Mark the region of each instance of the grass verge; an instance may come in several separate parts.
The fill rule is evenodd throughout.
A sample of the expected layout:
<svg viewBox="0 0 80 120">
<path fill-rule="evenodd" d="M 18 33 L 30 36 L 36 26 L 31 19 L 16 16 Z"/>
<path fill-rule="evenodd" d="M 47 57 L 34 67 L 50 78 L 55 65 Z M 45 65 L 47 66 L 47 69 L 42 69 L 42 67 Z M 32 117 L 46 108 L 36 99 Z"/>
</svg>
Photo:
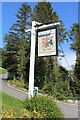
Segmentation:
<svg viewBox="0 0 80 120">
<path fill-rule="evenodd" d="M 8 95 L 4 93 L 2 93 L 2 118 L 22 118 L 26 117 L 30 118 L 30 114 L 28 110 L 26 109 L 25 108 L 23 102 Z M 1 95 L 1 91 L 0 93 Z"/>
</svg>

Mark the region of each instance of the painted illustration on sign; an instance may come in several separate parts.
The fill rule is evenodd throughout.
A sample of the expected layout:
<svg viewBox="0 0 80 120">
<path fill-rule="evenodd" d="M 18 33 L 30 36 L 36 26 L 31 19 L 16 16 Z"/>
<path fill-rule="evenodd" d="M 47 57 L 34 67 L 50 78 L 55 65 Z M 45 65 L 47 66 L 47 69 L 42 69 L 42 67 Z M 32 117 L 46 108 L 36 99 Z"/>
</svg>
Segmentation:
<svg viewBox="0 0 80 120">
<path fill-rule="evenodd" d="M 43 51 L 47 50 L 51 50 L 51 46 L 53 46 L 53 36 L 49 37 L 42 38 L 42 47 Z"/>
<path fill-rule="evenodd" d="M 38 56 L 41 56 L 52 55 L 56 54 L 56 29 L 53 29 L 49 30 L 38 32 Z"/>
</svg>

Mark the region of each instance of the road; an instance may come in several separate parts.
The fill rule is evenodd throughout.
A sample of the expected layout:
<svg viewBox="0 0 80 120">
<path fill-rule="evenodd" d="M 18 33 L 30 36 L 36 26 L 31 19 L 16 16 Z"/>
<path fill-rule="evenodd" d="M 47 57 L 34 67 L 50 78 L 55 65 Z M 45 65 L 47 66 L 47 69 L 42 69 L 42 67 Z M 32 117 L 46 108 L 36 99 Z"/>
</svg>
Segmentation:
<svg viewBox="0 0 80 120">
<path fill-rule="evenodd" d="M 64 118 L 68 118 L 68 120 L 70 119 L 71 120 L 71 118 L 74 118 L 74 119 L 75 120 L 76 120 L 77 117 L 77 120 L 80 120 L 80 118 L 78 118 L 79 116 L 80 110 L 78 105 L 73 105 L 66 103 L 60 102 L 56 102 L 56 104 L 60 107 L 63 114 L 64 114 Z M 27 93 L 22 92 L 14 89 L 15 88 L 12 88 L 7 85 L 7 81 L 4 81 L 0 80 L 0 89 L 2 87 L 2 91 L 7 94 L 21 100 L 23 100 L 27 97 Z M 2 83 L 2 86 L 1 85 Z M 73 119 L 72 119 L 72 120 L 73 120 Z"/>
<path fill-rule="evenodd" d="M 68 103 L 58 102 L 56 102 L 59 107 L 60 107 L 63 114 L 64 114 L 64 118 L 80 118 L 79 117 L 79 112 L 80 114 L 79 109 L 78 105 L 72 105 Z M 77 119 L 73 119 L 75 120 Z M 79 120 L 80 120 L 80 119 L 79 119 Z"/>
<path fill-rule="evenodd" d="M 2 87 L 2 90 L 3 92 L 9 95 L 14 97 L 15 98 L 22 100 L 25 100 L 26 96 L 27 98 L 27 93 L 21 92 L 15 89 L 10 87 L 7 85 L 7 81 L 3 81 L 0 80 L 0 83 L 1 84 L 1 81 L 2 83 L 2 86 L 0 85 L 0 87 L 1 88 Z"/>
</svg>

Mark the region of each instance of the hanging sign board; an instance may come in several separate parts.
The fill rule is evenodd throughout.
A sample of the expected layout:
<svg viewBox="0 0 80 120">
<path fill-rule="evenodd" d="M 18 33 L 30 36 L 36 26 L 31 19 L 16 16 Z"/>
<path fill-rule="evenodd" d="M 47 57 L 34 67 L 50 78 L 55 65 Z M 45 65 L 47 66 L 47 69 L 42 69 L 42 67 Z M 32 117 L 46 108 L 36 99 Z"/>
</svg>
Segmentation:
<svg viewBox="0 0 80 120">
<path fill-rule="evenodd" d="M 52 29 L 45 30 L 41 31 L 43 30 L 38 31 L 38 56 L 46 56 L 57 55 L 57 29 L 55 28 L 50 28 Z"/>
</svg>

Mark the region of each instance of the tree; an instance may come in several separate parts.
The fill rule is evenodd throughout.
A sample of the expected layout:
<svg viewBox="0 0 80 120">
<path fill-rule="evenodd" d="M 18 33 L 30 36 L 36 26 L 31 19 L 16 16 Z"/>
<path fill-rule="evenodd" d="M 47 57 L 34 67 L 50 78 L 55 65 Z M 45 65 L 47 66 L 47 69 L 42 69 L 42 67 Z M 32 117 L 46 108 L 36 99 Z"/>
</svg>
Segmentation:
<svg viewBox="0 0 80 120">
<path fill-rule="evenodd" d="M 76 23 L 75 22 L 71 28 L 70 33 L 69 37 L 70 35 L 70 40 L 72 41 L 71 48 L 72 50 L 76 52 L 76 61 L 74 73 L 76 77 L 76 85 L 74 86 L 77 94 L 79 95 L 80 93 L 80 88 L 79 90 L 80 86 L 80 28 L 79 24 Z"/>
<path fill-rule="evenodd" d="M 12 57 L 12 53 L 11 53 L 10 49 L 11 47 L 13 53 L 13 49 L 12 48 L 16 49 L 16 58 L 15 60 L 15 55 L 13 59 L 16 61 L 17 65 L 16 64 L 17 73 L 19 77 L 19 80 L 21 80 L 25 79 L 26 63 L 27 60 L 28 62 L 26 55 L 27 55 L 26 50 L 29 49 L 29 45 L 30 41 L 28 40 L 30 40 L 28 35 L 25 34 L 25 29 L 29 28 L 31 24 L 30 22 L 31 20 L 30 15 L 31 17 L 31 10 L 30 6 L 25 3 L 23 3 L 21 7 L 19 9 L 17 14 L 16 15 L 17 19 L 16 23 L 14 23 L 10 29 L 9 34 L 9 35 L 5 37 L 6 47 L 6 53 L 8 50 L 9 55 L 8 53 L 8 58 L 10 54 L 10 57 Z M 10 62 L 12 61 L 10 60 L 9 60 Z M 12 47 L 11 45 L 12 42 Z M 14 43 L 15 41 L 15 45 Z"/>
<path fill-rule="evenodd" d="M 6 34 L 5 38 L 4 39 L 4 43 L 5 43 L 4 47 L 4 51 L 2 53 L 2 67 L 6 68 L 9 72 L 13 72 L 15 75 L 17 71 L 16 68 L 17 70 L 17 41 L 16 37 L 12 34 Z"/>
<path fill-rule="evenodd" d="M 71 48 L 72 50 L 76 51 L 76 60 L 78 60 L 80 56 L 80 43 L 79 45 L 80 41 L 79 42 L 80 35 L 79 24 L 76 23 L 75 22 L 71 28 L 70 33 L 70 40 L 72 41 Z"/>
<path fill-rule="evenodd" d="M 2 48 L 0 48 L 0 67 L 2 67 L 2 61 L 3 63 L 2 58 L 3 57 L 2 54 L 4 51 L 4 49 Z"/>
<path fill-rule="evenodd" d="M 75 22 L 71 28 L 70 33 L 70 40 L 72 41 L 71 48 L 73 50 L 76 52 L 76 63 L 75 68 L 76 76 L 79 80 L 80 76 L 80 73 L 79 75 L 80 69 L 80 31 L 79 24 L 76 23 Z"/>
<path fill-rule="evenodd" d="M 35 66 L 36 70 L 35 75 L 35 86 L 39 86 L 37 87 L 42 88 L 44 86 L 45 76 L 46 71 L 45 67 L 46 65 L 46 61 L 42 58 L 40 59 L 36 59 L 36 63 Z"/>
<path fill-rule="evenodd" d="M 56 12 L 54 11 L 53 13 L 53 7 L 52 9 L 51 3 L 47 2 L 38 2 L 38 3 L 35 7 L 33 11 L 32 19 L 39 22 L 44 23 L 46 22 L 50 22 L 55 21 L 53 22 L 59 21 L 59 18 Z M 59 74 L 59 68 L 57 62 L 57 57 L 49 57 L 47 58 L 38 58 L 42 60 L 43 59 L 45 60 L 46 64 L 46 66 L 42 65 L 44 66 L 46 70 L 46 74 L 44 75 L 45 77 L 45 81 L 46 79 L 45 83 L 46 82 L 52 81 L 56 78 L 58 79 L 58 75 L 60 74 L 57 75 L 54 73 L 58 72 Z M 58 35 L 59 42 L 59 45 L 64 42 L 64 40 L 66 37 L 66 30 L 65 29 L 62 20 L 61 22 L 60 20 L 61 24 L 58 28 L 58 33 L 59 37 Z M 36 69 L 35 72 L 37 73 Z M 37 57 L 36 58 L 37 60 Z M 55 75 L 55 78 L 54 77 Z"/>
</svg>

